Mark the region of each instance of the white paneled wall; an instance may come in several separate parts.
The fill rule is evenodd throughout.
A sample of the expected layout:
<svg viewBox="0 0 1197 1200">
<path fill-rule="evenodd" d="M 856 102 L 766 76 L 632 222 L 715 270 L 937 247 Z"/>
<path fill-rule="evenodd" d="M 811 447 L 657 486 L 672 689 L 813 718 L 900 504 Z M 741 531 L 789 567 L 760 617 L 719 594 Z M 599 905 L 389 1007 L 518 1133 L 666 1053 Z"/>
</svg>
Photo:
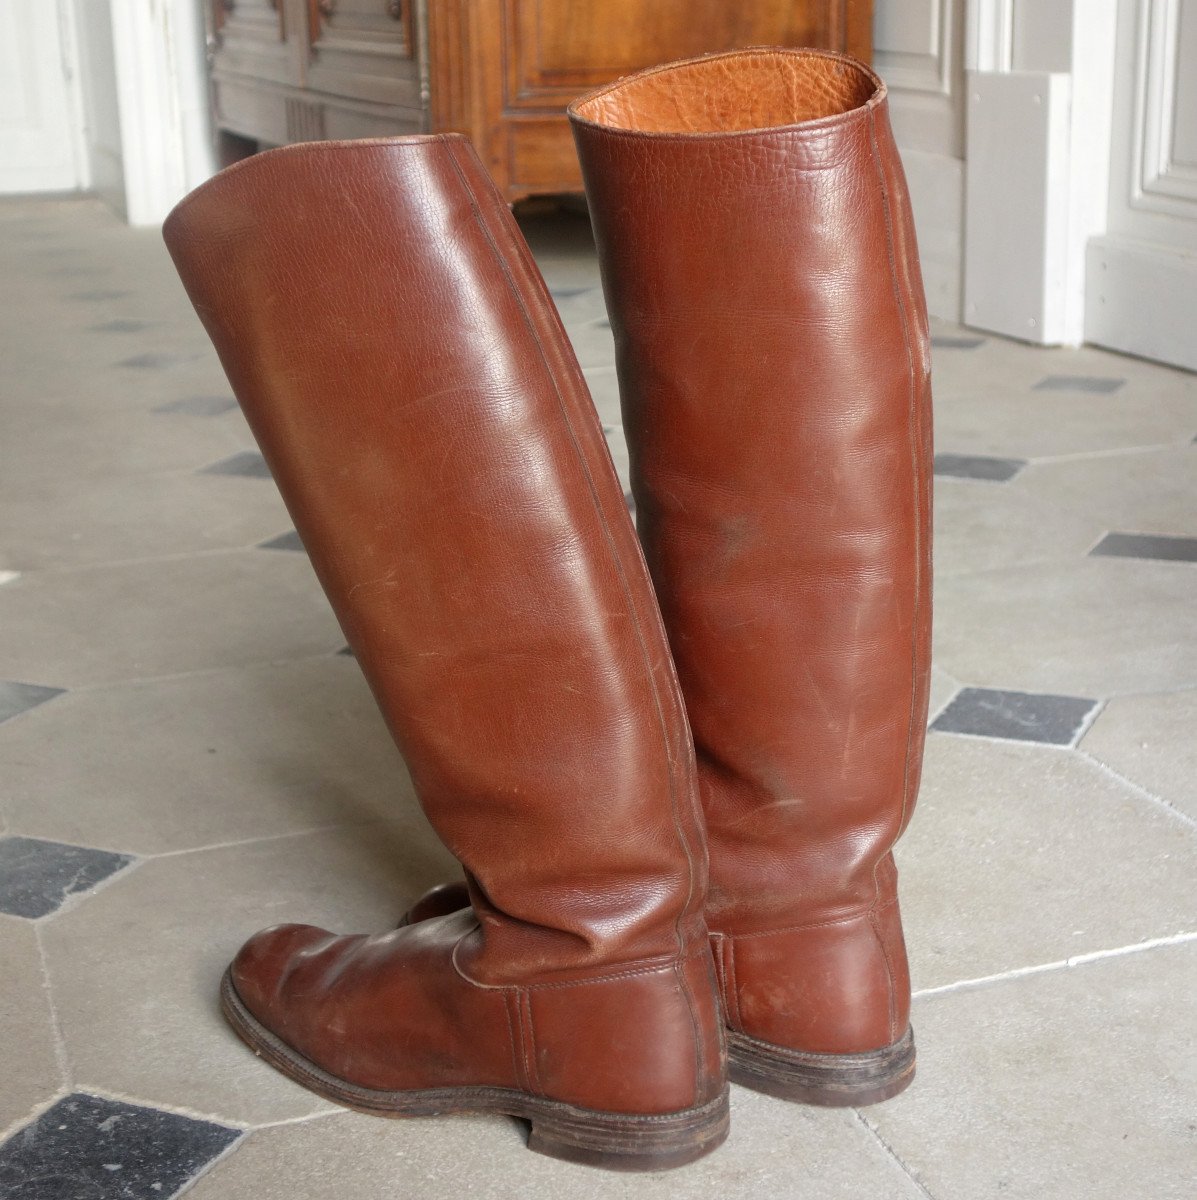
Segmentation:
<svg viewBox="0 0 1197 1200">
<path fill-rule="evenodd" d="M 1119 0 L 1108 221 L 1106 232 L 1089 242 L 1086 335 L 1092 340 L 1119 349 L 1197 369 L 1197 0 Z"/>
<path fill-rule="evenodd" d="M 125 213 L 124 172 L 112 27 L 112 0 L 74 0 L 76 36 L 83 119 L 83 134 L 87 157 L 89 185 L 118 212 Z"/>
<path fill-rule="evenodd" d="M 80 133 L 80 108 L 76 88 L 72 30 L 57 0 L 1 0 L 0 5 L 0 192 L 68 191 L 86 185 L 86 165 Z"/>
<path fill-rule="evenodd" d="M 961 314 L 964 199 L 964 0 L 876 0 L 874 24 L 874 62 L 890 88 L 891 114 L 911 190 L 929 306 L 932 314 L 955 320 Z"/>
</svg>

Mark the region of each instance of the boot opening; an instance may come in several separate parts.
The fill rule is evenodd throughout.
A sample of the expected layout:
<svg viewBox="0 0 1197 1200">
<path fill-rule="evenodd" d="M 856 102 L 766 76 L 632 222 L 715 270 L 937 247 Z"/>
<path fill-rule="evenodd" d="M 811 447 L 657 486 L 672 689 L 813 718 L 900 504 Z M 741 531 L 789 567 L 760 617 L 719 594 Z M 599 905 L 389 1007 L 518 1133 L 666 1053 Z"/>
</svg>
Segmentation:
<svg viewBox="0 0 1197 1200">
<path fill-rule="evenodd" d="M 718 134 L 775 128 L 844 115 L 885 94 L 882 82 L 868 67 L 846 57 L 813 51 L 776 49 L 743 51 L 684 61 L 627 78 L 573 103 L 570 112 L 576 118 L 605 127 L 645 133 L 690 134 Z"/>
</svg>

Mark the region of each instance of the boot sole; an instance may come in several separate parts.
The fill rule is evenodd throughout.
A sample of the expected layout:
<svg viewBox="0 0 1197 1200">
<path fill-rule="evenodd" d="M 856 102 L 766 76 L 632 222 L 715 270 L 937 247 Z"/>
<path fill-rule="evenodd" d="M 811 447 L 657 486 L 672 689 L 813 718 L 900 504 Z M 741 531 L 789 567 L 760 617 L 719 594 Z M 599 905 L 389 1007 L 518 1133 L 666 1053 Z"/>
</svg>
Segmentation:
<svg viewBox="0 0 1197 1200">
<path fill-rule="evenodd" d="M 238 996 L 229 971 L 221 984 L 221 1008 L 227 1022 L 256 1055 L 313 1093 L 343 1106 L 366 1114 L 396 1118 L 496 1112 L 530 1122 L 529 1149 L 551 1157 L 611 1170 L 637 1172 L 662 1170 L 688 1164 L 713 1151 L 726 1139 L 729 1127 L 729 1091 L 704 1105 L 674 1113 L 637 1115 L 590 1110 L 511 1089 L 486 1086 L 387 1091 L 361 1087 L 328 1073 L 283 1042 L 252 1015 Z"/>
<path fill-rule="evenodd" d="M 862 1106 L 881 1102 L 903 1091 L 915 1077 L 915 1049 L 912 1030 L 908 1028 L 905 1035 L 890 1046 L 860 1054 L 837 1055 L 802 1052 L 760 1041 L 729 1029 L 730 1079 L 736 1084 L 783 1099 L 807 1104 L 834 1107 Z"/>
</svg>

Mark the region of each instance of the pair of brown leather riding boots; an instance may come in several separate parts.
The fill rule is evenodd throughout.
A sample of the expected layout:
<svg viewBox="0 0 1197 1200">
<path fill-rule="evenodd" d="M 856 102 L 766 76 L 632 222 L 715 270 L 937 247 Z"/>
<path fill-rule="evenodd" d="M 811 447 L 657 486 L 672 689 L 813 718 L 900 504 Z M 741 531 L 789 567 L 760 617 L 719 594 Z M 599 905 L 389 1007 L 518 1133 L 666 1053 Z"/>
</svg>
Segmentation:
<svg viewBox="0 0 1197 1200">
<path fill-rule="evenodd" d="M 367 938 L 291 924 L 256 935 L 224 979 L 224 1010 L 241 1037 L 280 1070 L 320 1094 L 352 1107 L 391 1116 L 489 1110 L 528 1118 L 534 1150 L 609 1167 L 644 1170 L 686 1163 L 715 1148 L 728 1132 L 728 1078 L 791 1100 L 862 1105 L 898 1093 L 913 1075 L 909 985 L 891 850 L 910 817 L 919 782 L 929 673 L 931 436 L 927 327 L 907 193 L 879 79 L 863 65 L 832 53 L 761 49 L 711 56 L 635 74 L 571 105 L 614 335 L 641 544 L 637 540 L 583 377 L 520 231 L 466 139 L 453 135 L 291 146 L 234 165 L 180 203 L 164 235 L 356 656 L 403 752 L 430 822 L 465 868 L 466 885 L 427 897 L 398 929 Z"/>
</svg>

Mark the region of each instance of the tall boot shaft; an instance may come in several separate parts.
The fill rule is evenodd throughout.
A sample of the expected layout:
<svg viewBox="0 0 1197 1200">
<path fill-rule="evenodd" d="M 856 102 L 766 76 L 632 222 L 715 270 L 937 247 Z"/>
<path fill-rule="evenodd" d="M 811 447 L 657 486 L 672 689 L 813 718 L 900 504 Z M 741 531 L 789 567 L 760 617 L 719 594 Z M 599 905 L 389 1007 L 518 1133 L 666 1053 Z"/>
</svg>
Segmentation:
<svg viewBox="0 0 1197 1200">
<path fill-rule="evenodd" d="M 906 186 L 888 120 L 884 85 L 868 68 L 842 56 L 814 51 L 755 50 L 666 65 L 603 88 L 571 106 L 615 340 L 639 529 L 671 641 L 696 745 L 712 862 L 708 917 L 722 961 L 730 1022 L 768 1041 L 815 1052 L 850 1053 L 885 1046 L 906 1029 L 909 993 L 890 850 L 910 818 L 918 788 L 927 705 L 931 607 L 931 428 L 927 323 Z"/>
<path fill-rule="evenodd" d="M 435 830 L 468 871 L 481 928 L 463 949 L 471 976 L 492 984 L 687 954 L 701 938 L 705 864 L 688 733 L 657 609 L 585 383 L 519 230 L 463 137 L 449 136 L 299 146 L 267 153 L 225 172 L 178 207 L 164 230 L 168 244 L 354 652 L 406 759 L 422 804 Z"/>
</svg>

